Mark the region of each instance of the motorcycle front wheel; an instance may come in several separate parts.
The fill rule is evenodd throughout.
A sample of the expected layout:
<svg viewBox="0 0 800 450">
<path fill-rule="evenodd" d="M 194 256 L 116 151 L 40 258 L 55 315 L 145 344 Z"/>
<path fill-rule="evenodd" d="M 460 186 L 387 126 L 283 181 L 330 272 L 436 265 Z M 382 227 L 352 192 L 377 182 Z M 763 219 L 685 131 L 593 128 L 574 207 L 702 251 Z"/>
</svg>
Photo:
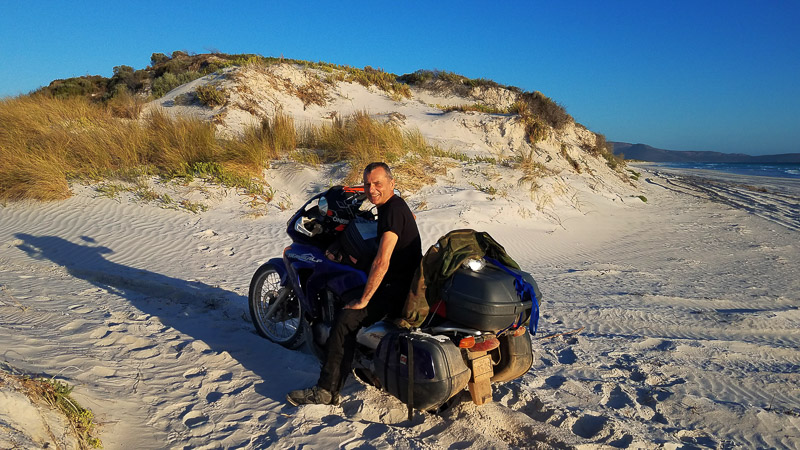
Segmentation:
<svg viewBox="0 0 800 450">
<path fill-rule="evenodd" d="M 280 275 L 273 265 L 265 264 L 256 271 L 250 284 L 248 299 L 251 318 L 258 334 L 280 345 L 290 349 L 295 349 L 303 345 L 305 327 L 303 320 L 303 311 L 299 300 L 292 287 L 282 285 Z"/>
</svg>

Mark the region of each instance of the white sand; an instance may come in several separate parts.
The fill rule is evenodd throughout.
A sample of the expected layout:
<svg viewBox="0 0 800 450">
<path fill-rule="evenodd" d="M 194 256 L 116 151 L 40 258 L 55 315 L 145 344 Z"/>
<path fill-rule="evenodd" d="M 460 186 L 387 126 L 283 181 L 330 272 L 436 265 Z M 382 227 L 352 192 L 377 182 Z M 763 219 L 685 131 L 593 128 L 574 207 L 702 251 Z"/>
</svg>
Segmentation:
<svg viewBox="0 0 800 450">
<path fill-rule="evenodd" d="M 73 186 L 74 197 L 59 203 L 0 205 L 0 361 L 22 371 L 56 376 L 76 386 L 73 396 L 97 415 L 105 448 L 514 448 L 529 447 L 734 448 L 800 448 L 800 252 L 798 246 L 800 183 L 751 178 L 740 184 L 768 184 L 768 193 L 652 169 L 632 185 L 580 149 L 594 138 L 587 130 L 574 126 L 537 144 L 535 156 L 558 174 L 541 180 L 538 190 L 519 182 L 520 173 L 494 164 L 452 165 L 436 184 L 405 195 L 416 212 L 425 248 L 452 228 L 473 228 L 491 233 L 538 282 L 544 295 L 539 338 L 582 328 L 581 333 L 534 341 L 535 366 L 522 378 L 495 388 L 493 403 L 477 407 L 463 394 L 455 406 L 438 416 L 419 413 L 409 425 L 404 405 L 392 397 L 350 380 L 340 406 L 289 407 L 284 400 L 286 392 L 314 384 L 319 365 L 310 353 L 286 350 L 255 335 L 245 300 L 251 275 L 262 262 L 279 255 L 288 243 L 284 221 L 314 192 L 340 181 L 341 166 L 308 168 L 285 162 L 275 164 L 265 175 L 277 193 L 274 202 L 255 210 L 236 192 L 210 187 L 200 190 L 155 183 L 153 188 L 177 200 L 200 201 L 211 208 L 200 215 L 138 201 L 129 193 L 111 200 L 87 186 Z M 282 105 L 297 121 L 320 122 L 328 114 L 363 110 L 420 130 L 426 138 L 456 151 L 504 158 L 527 146 L 519 119 L 512 116 L 439 112 L 429 105 L 480 101 L 415 91 L 415 98 L 394 103 L 383 93 L 346 82 L 330 89 L 327 106 L 304 106 L 277 87 L 276 74 L 243 72 L 247 88 L 233 91 L 231 105 L 211 111 L 196 107 L 169 106 L 170 100 L 200 83 L 214 82 L 213 75 L 174 90 L 160 103 L 176 114 L 224 115 L 223 129 L 232 134 Z M 23 411 L 16 398 L 0 403 L 0 444 L 33 442 L 37 417 Z M 279 80 L 306 83 L 303 72 L 278 65 Z M 584 170 L 575 174 L 561 150 L 561 143 Z M 509 100 L 496 92 L 496 105 Z M 0 398 L 10 390 L 0 384 Z M 281 212 L 278 203 L 293 207 Z"/>
<path fill-rule="evenodd" d="M 538 281 L 547 301 L 542 305 L 541 336 L 586 327 L 579 335 L 534 341 L 535 365 L 523 378 L 494 389 L 494 403 L 477 407 L 466 397 L 440 416 L 418 413 L 413 426 L 405 422 L 405 407 L 389 396 L 351 380 L 341 406 L 288 407 L 283 400 L 287 391 L 315 383 L 319 368 L 311 354 L 287 350 L 258 337 L 247 319 L 246 293 L 250 276 L 262 261 L 279 254 L 287 242 L 283 229 L 287 215 L 273 207 L 264 218 L 247 218 L 239 196 L 219 191 L 210 211 L 197 215 L 129 201 L 99 197 L 88 187 L 75 186 L 76 196 L 61 203 L 8 205 L 0 209 L 0 333 L 3 361 L 25 371 L 55 375 L 77 386 L 73 395 L 99 417 L 105 448 L 329 447 L 424 448 L 507 448 L 588 444 L 675 449 L 683 445 L 797 448 L 800 441 L 799 260 L 797 231 L 749 212 L 673 190 L 674 175 L 643 174 L 639 187 L 649 201 L 592 203 L 562 223 L 520 218 L 519 214 L 481 215 L 489 201 L 483 193 L 441 184 L 409 197 L 412 204 L 427 203 L 428 210 L 416 212 L 426 247 L 448 229 L 464 226 L 489 231 Z M 307 191 L 326 171 L 280 166 L 286 193 Z"/>
</svg>

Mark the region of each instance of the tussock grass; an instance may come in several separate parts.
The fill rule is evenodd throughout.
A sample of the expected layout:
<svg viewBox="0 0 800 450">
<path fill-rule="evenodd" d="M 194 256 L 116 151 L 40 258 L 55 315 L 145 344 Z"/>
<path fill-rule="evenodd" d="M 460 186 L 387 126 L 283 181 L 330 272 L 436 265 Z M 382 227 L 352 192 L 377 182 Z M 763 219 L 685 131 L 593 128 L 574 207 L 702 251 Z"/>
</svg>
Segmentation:
<svg viewBox="0 0 800 450">
<path fill-rule="evenodd" d="M 404 188 L 417 191 L 423 185 L 432 183 L 434 179 L 431 174 L 440 173 L 445 169 L 433 163 L 432 157 L 442 152 L 438 147 L 429 145 L 418 130 L 402 130 L 396 125 L 389 122 L 381 122 L 372 118 L 365 112 L 359 112 L 351 116 L 343 118 L 337 115 L 332 116 L 333 120 L 320 126 L 308 126 L 299 131 L 298 146 L 310 149 L 317 149 L 315 153 L 307 151 L 295 152 L 294 158 L 301 157 L 312 163 L 323 162 L 327 163 L 344 161 L 348 163 L 350 169 L 345 177 L 345 183 L 358 183 L 362 181 L 362 170 L 368 163 L 376 161 L 385 161 L 394 165 L 393 171 Z"/>
<path fill-rule="evenodd" d="M 56 158 L 45 155 L 6 155 L 4 151 L 1 156 L 4 162 L 0 170 L 0 200 L 17 200 L 30 199 L 43 201 L 64 199 L 69 197 L 69 189 L 64 172 L 60 168 Z"/>
<path fill-rule="evenodd" d="M 216 139 L 213 125 L 195 118 L 173 118 L 164 110 L 156 109 L 145 118 L 144 128 L 135 127 L 137 132 L 145 131 L 143 142 L 144 152 L 141 156 L 146 164 L 154 165 L 161 173 L 182 172 L 186 165 L 191 166 L 197 163 L 214 161 L 222 151 Z"/>
<path fill-rule="evenodd" d="M 113 116 L 121 118 L 132 119 L 137 119 L 141 114 L 145 101 L 145 99 L 141 96 L 133 94 L 126 89 L 120 89 L 119 92 L 106 102 L 107 107 Z"/>
<path fill-rule="evenodd" d="M 250 194 L 263 197 L 267 202 L 274 197 L 274 191 L 263 181 L 262 170 L 272 160 L 287 157 L 309 164 L 346 161 L 350 168 L 345 182 L 360 183 L 362 168 L 371 161 L 383 160 L 393 163 L 409 157 L 398 169 L 399 178 L 407 180 L 410 188 L 432 182 L 431 174 L 438 170 L 431 158 L 438 150 L 428 145 L 419 131 L 404 131 L 395 125 L 374 120 L 364 112 L 332 123 L 297 131 L 291 117 L 280 112 L 271 119 L 246 129 L 240 138 L 221 140 L 216 137 L 214 125 L 194 118 L 174 118 L 163 110 L 155 109 L 139 121 L 119 119 L 107 108 L 82 97 L 60 99 L 42 95 L 3 99 L 0 103 L 0 157 L 4 163 L 0 167 L 0 201 L 31 199 L 44 201 L 65 199 L 70 195 L 68 180 L 99 180 L 112 177 L 136 181 L 142 175 L 190 181 L 198 177 L 222 185 L 241 188 Z M 163 200 L 144 190 L 139 197 L 148 201 Z"/>
<path fill-rule="evenodd" d="M 225 159 L 247 168 L 252 171 L 259 170 L 267 165 L 269 160 L 276 159 L 295 150 L 297 143 L 297 135 L 293 118 L 279 111 L 272 119 L 265 119 L 258 125 L 253 125 L 246 127 L 241 137 L 225 143 Z"/>
<path fill-rule="evenodd" d="M 359 112 L 345 119 L 336 119 L 332 123 L 319 126 L 306 128 L 303 132 L 301 147 L 319 149 L 322 162 L 348 161 L 350 170 L 345 178 L 345 183 L 356 183 L 361 181 L 363 167 L 374 161 L 385 161 L 393 163 L 408 152 L 421 153 L 426 145 L 419 133 L 405 133 L 395 125 L 374 121 L 366 112 Z"/>
<path fill-rule="evenodd" d="M 156 110 L 140 121 L 125 120 L 114 117 L 109 109 L 81 97 L 61 99 L 40 95 L 34 95 L 0 100 L 0 170 L 0 201 L 27 199 L 45 200 L 59 200 L 70 196 L 67 179 L 97 180 L 106 177 L 151 174 L 167 177 L 193 176 L 199 163 L 218 163 L 217 177 L 233 182 L 235 187 L 248 187 L 248 176 L 264 165 L 262 160 L 248 160 L 242 157 L 242 152 L 226 147 L 225 143 L 216 139 L 214 125 L 197 119 L 173 118 L 161 110 Z"/>
<path fill-rule="evenodd" d="M 522 176 L 518 181 L 518 186 L 526 183 L 530 183 L 530 189 L 532 192 L 538 190 L 540 187 L 538 180 L 544 177 L 552 175 L 556 172 L 547 167 L 542 163 L 536 160 L 533 149 L 528 151 L 519 150 L 512 163 L 512 167 L 516 168 L 522 172 Z"/>
<path fill-rule="evenodd" d="M 447 106 L 437 105 L 437 108 L 442 110 L 444 112 L 460 111 L 461 112 L 473 111 L 478 112 L 489 114 L 507 114 L 512 111 L 509 109 L 502 109 L 480 103 L 474 103 L 472 104 L 463 105 Z"/>
</svg>

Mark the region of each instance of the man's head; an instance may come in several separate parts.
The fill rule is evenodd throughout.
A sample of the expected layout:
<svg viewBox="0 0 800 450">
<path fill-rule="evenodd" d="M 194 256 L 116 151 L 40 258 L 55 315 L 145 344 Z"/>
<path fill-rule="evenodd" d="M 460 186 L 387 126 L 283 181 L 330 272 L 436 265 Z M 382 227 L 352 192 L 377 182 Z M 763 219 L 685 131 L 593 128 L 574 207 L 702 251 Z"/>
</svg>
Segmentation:
<svg viewBox="0 0 800 450">
<path fill-rule="evenodd" d="M 370 202 L 377 206 L 382 205 L 394 195 L 395 182 L 392 175 L 391 170 L 387 164 L 382 162 L 372 162 L 364 170 L 363 179 L 364 177 L 364 188 Z"/>
</svg>

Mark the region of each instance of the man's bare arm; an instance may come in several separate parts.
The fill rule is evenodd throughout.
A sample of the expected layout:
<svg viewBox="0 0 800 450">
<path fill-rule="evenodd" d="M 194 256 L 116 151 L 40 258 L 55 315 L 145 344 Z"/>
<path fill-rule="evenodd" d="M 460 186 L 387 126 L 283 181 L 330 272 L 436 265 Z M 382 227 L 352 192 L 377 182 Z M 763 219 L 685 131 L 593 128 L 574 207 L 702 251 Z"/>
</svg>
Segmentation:
<svg viewBox="0 0 800 450">
<path fill-rule="evenodd" d="M 369 302 L 381 283 L 389 267 L 391 256 L 398 240 L 398 235 L 391 231 L 385 231 L 382 235 L 377 254 L 371 266 L 364 292 L 359 300 L 345 305 L 344 309 L 363 309 Z"/>
</svg>

